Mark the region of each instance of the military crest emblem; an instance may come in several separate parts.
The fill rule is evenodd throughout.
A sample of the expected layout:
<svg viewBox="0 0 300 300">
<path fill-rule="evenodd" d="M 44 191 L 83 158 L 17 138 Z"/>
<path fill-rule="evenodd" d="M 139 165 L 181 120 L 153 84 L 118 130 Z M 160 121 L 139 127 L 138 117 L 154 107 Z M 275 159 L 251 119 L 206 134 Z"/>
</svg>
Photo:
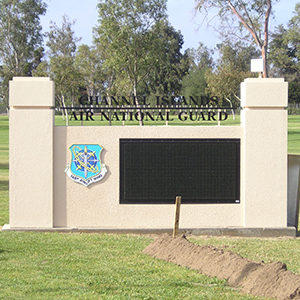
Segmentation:
<svg viewBox="0 0 300 300">
<path fill-rule="evenodd" d="M 71 156 L 72 156 L 70 165 L 68 165 L 65 171 L 68 177 L 74 181 L 82 184 L 88 186 L 93 183 L 97 182 L 103 179 L 107 171 L 106 166 L 101 163 L 100 156 L 101 152 L 103 149 L 102 147 L 96 144 L 73 144 L 69 149 L 71 152 Z"/>
</svg>

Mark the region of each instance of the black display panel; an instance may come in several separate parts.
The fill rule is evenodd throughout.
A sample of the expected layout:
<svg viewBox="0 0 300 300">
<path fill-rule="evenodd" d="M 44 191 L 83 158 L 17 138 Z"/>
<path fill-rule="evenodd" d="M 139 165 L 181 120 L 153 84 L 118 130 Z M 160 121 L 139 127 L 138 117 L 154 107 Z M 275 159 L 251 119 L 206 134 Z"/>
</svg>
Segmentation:
<svg viewBox="0 0 300 300">
<path fill-rule="evenodd" d="M 182 203 L 193 203 L 197 204 L 208 203 L 240 203 L 240 139 L 120 139 L 120 204 L 166 204 L 175 203 L 176 196 L 182 196 Z"/>
</svg>

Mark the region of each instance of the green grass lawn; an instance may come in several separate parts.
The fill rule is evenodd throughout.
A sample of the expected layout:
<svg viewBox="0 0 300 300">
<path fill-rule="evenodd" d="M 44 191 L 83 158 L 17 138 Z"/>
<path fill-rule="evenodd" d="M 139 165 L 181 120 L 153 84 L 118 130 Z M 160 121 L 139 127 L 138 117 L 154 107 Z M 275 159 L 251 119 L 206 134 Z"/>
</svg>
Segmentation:
<svg viewBox="0 0 300 300">
<path fill-rule="evenodd" d="M 194 271 L 146 256 L 140 252 L 151 242 L 150 238 L 139 236 L 92 234 L 26 233 L 9 233 L 5 232 L 0 235 L 1 262 L 0 267 L 0 299 L 171 299 L 260 299 L 249 296 L 239 294 L 237 290 L 230 288 L 224 281 L 204 276 Z"/>
<path fill-rule="evenodd" d="M 290 115 L 288 118 L 288 153 L 291 154 L 300 154 L 300 116 L 298 115 Z"/>
<path fill-rule="evenodd" d="M 8 223 L 8 118 L 3 116 L 0 116 L 0 226 L 4 224 L 4 223 Z"/>
<path fill-rule="evenodd" d="M 126 235 L 88 234 L 37 233 L 0 232 L 0 299 L 173 299 L 263 299 L 242 294 L 236 290 L 229 287 L 224 281 L 202 275 L 194 271 L 143 255 L 141 252 L 151 241 L 153 237 Z M 286 263 L 289 269 L 300 274 L 300 239 L 268 239 L 213 237 L 191 237 L 192 241 L 198 244 L 210 244 L 236 252 L 252 260 L 269 262 L 278 260 Z M 8 119 L 0 116 L 0 226 L 8 222 Z M 300 153 L 300 116 L 289 116 L 289 153 Z"/>
</svg>

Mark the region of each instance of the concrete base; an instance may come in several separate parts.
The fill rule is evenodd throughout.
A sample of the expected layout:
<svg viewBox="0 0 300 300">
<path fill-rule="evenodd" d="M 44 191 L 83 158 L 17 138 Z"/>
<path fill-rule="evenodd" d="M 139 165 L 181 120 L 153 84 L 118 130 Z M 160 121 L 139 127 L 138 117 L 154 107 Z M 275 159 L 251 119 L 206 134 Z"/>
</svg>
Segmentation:
<svg viewBox="0 0 300 300">
<path fill-rule="evenodd" d="M 203 228 L 181 229 L 179 231 L 180 234 L 188 234 L 200 236 L 202 235 L 211 236 L 224 236 L 247 237 L 297 237 L 297 232 L 295 227 L 273 228 L 253 228 L 233 227 L 231 228 Z M 64 232 L 68 233 L 73 232 L 98 233 L 130 234 L 155 234 L 172 233 L 172 229 L 167 228 L 163 229 L 119 229 L 97 228 L 69 228 L 65 227 L 55 228 L 10 228 L 9 224 L 5 224 L 2 229 L 2 231 L 11 231 L 34 232 Z"/>
</svg>

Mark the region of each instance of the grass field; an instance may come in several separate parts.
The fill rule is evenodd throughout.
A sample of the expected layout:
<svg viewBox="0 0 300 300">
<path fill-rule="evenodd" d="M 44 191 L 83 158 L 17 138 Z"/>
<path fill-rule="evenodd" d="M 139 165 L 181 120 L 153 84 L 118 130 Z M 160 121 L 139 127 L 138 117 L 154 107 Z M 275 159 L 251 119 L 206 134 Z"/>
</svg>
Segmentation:
<svg viewBox="0 0 300 300">
<path fill-rule="evenodd" d="M 288 119 L 288 153 L 291 154 L 300 154 L 300 116 L 296 115 L 290 115 Z"/>
<path fill-rule="evenodd" d="M 151 242 L 153 237 L 147 236 L 92 234 L 79 234 L 0 232 L 0 299 L 173 299 L 263 299 L 242 294 L 231 288 L 223 281 L 204 276 L 196 272 L 148 257 L 140 252 Z M 300 239 L 274 239 L 191 237 L 192 241 L 198 244 L 212 244 L 238 253 L 253 260 L 269 262 L 279 260 L 285 262 L 290 270 L 300 274 Z M 8 119 L 0 116 L 0 226 L 8 222 Z M 288 148 L 290 153 L 300 153 L 300 116 L 289 116 L 289 143 Z"/>
<path fill-rule="evenodd" d="M 8 118 L 3 116 L 0 116 L 0 226 L 8 222 Z"/>
</svg>

